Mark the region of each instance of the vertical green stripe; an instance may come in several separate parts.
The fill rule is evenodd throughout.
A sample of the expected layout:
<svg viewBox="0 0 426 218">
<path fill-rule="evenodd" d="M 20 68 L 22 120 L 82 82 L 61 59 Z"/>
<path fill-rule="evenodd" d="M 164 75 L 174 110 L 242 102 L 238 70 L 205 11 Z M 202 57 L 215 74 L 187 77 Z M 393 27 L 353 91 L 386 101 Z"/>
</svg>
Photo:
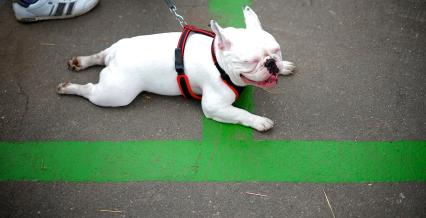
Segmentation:
<svg viewBox="0 0 426 218">
<path fill-rule="evenodd" d="M 204 143 L 216 144 L 221 143 L 228 143 L 231 141 L 241 141 L 252 140 L 253 129 L 239 125 L 227 124 L 217 122 L 203 117 L 203 134 L 202 138 Z M 242 10 L 245 5 L 251 6 L 251 0 L 235 0 L 231 1 L 223 0 L 209 0 L 209 10 L 211 17 L 215 19 L 222 27 L 232 26 L 233 27 L 244 27 L 244 20 Z M 253 87 L 247 87 L 234 105 L 252 112 L 254 111 L 254 107 L 252 99 L 253 91 Z"/>
<path fill-rule="evenodd" d="M 251 6 L 251 0 L 209 0 L 208 5 L 210 14 L 223 26 L 244 27 L 244 22 L 242 14 L 242 8 L 246 5 Z"/>
</svg>

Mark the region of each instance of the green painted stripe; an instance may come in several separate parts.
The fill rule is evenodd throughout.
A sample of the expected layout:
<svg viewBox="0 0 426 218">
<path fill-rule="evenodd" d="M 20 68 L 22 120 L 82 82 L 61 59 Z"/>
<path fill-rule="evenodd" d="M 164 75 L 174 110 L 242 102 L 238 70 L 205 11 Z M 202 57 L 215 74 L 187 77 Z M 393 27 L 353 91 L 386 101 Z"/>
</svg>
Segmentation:
<svg viewBox="0 0 426 218">
<path fill-rule="evenodd" d="M 84 142 L 70 141 L 48 142 L 0 142 L 0 181 L 63 181 L 96 182 L 155 181 L 222 181 L 305 182 L 381 182 L 426 181 L 426 141 L 368 142 L 336 141 L 253 141 L 252 130 L 241 126 L 218 123 L 207 119 L 203 119 L 203 132 L 202 141 L 142 141 L 120 142 Z M 241 5 L 251 3 L 247 1 L 235 1 L 215 0 L 209 2 L 210 10 L 222 25 L 242 26 Z M 245 91 L 236 105 L 253 112 L 252 88 Z"/>
<path fill-rule="evenodd" d="M 252 140 L 253 136 L 253 130 L 244 126 L 220 123 L 214 121 L 203 117 L 203 133 L 202 138 L 205 143 L 216 144 L 223 141 L 225 143 L 231 141 Z M 251 6 L 251 0 L 235 0 L 231 1 L 227 0 L 209 0 L 209 11 L 212 17 L 222 26 L 244 27 L 244 21 L 242 13 L 242 8 L 246 5 Z M 247 87 L 234 105 L 252 112 L 254 111 L 254 107 L 252 99 L 253 91 L 253 87 Z"/>
<path fill-rule="evenodd" d="M 231 0 L 233 1 L 227 0 L 209 0 L 208 2 L 209 12 L 221 26 L 243 27 L 244 21 L 243 23 L 242 8 L 246 5 L 251 6 L 251 0 Z"/>
<path fill-rule="evenodd" d="M 189 177 L 194 174 L 197 159 L 202 149 L 199 143 L 188 141 L 162 141 L 126 142 L 95 142 L 60 141 L 56 142 L 14 142 L 8 143 L 4 142 L 0 143 L 0 180 L 7 180 L 52 181 L 94 181 L 98 182 L 107 181 L 161 180 L 178 181 Z M 186 172 L 181 170 L 189 170 Z"/>
<path fill-rule="evenodd" d="M 426 141 L 368 142 L 331 141 L 234 141 L 227 144 L 212 144 L 194 141 L 144 141 L 140 142 L 0 142 L 0 180 L 25 181 L 47 181 L 110 182 L 141 181 L 176 181 L 195 182 L 216 181 L 227 182 L 250 181 L 273 182 L 381 182 L 426 181 Z"/>
</svg>

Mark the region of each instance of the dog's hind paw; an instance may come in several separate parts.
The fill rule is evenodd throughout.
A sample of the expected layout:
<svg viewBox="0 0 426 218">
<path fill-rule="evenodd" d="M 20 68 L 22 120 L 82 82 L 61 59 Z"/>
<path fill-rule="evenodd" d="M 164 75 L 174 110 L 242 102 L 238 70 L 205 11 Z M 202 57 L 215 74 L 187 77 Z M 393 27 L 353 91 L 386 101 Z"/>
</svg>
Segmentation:
<svg viewBox="0 0 426 218">
<path fill-rule="evenodd" d="M 70 86 L 70 82 L 63 82 L 65 83 L 61 83 L 58 85 L 56 90 L 58 94 L 66 94 L 65 89 L 69 84 Z"/>
<path fill-rule="evenodd" d="M 68 69 L 72 71 L 76 71 L 77 72 L 83 69 L 79 58 L 78 57 L 74 57 L 70 59 L 67 63 Z"/>
</svg>

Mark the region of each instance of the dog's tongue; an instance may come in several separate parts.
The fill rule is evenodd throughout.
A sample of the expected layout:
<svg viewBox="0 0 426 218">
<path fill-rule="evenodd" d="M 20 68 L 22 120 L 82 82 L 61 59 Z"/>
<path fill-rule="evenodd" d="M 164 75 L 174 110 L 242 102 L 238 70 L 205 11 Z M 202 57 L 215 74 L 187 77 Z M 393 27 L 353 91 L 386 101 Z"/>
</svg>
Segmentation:
<svg viewBox="0 0 426 218">
<path fill-rule="evenodd" d="M 259 84 L 256 84 L 264 88 L 270 88 L 274 87 L 277 83 L 278 80 L 278 76 L 276 74 L 272 74 L 267 80 L 260 82 L 257 83 Z"/>
</svg>

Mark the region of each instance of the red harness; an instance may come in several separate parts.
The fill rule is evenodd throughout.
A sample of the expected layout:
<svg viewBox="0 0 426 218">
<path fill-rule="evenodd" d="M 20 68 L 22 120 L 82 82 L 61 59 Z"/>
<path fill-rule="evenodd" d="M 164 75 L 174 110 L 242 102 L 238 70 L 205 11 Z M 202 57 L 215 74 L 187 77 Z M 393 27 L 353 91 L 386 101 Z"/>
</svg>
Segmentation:
<svg viewBox="0 0 426 218">
<path fill-rule="evenodd" d="M 191 32 L 202 34 L 206 36 L 212 37 L 213 39 L 211 47 L 212 59 L 216 67 L 220 73 L 221 77 L 223 81 L 235 94 L 237 99 L 242 91 L 243 91 L 244 87 L 238 86 L 232 83 L 228 75 L 219 65 L 217 61 L 214 49 L 214 41 L 215 33 L 213 32 L 197 28 L 197 27 L 189 25 L 185 25 L 179 40 L 177 48 L 175 50 L 175 68 L 177 72 L 177 81 L 182 95 L 187 98 L 191 98 L 197 100 L 201 100 L 202 96 L 198 95 L 192 91 L 188 78 L 184 71 L 184 61 L 183 61 L 186 42 Z"/>
</svg>

